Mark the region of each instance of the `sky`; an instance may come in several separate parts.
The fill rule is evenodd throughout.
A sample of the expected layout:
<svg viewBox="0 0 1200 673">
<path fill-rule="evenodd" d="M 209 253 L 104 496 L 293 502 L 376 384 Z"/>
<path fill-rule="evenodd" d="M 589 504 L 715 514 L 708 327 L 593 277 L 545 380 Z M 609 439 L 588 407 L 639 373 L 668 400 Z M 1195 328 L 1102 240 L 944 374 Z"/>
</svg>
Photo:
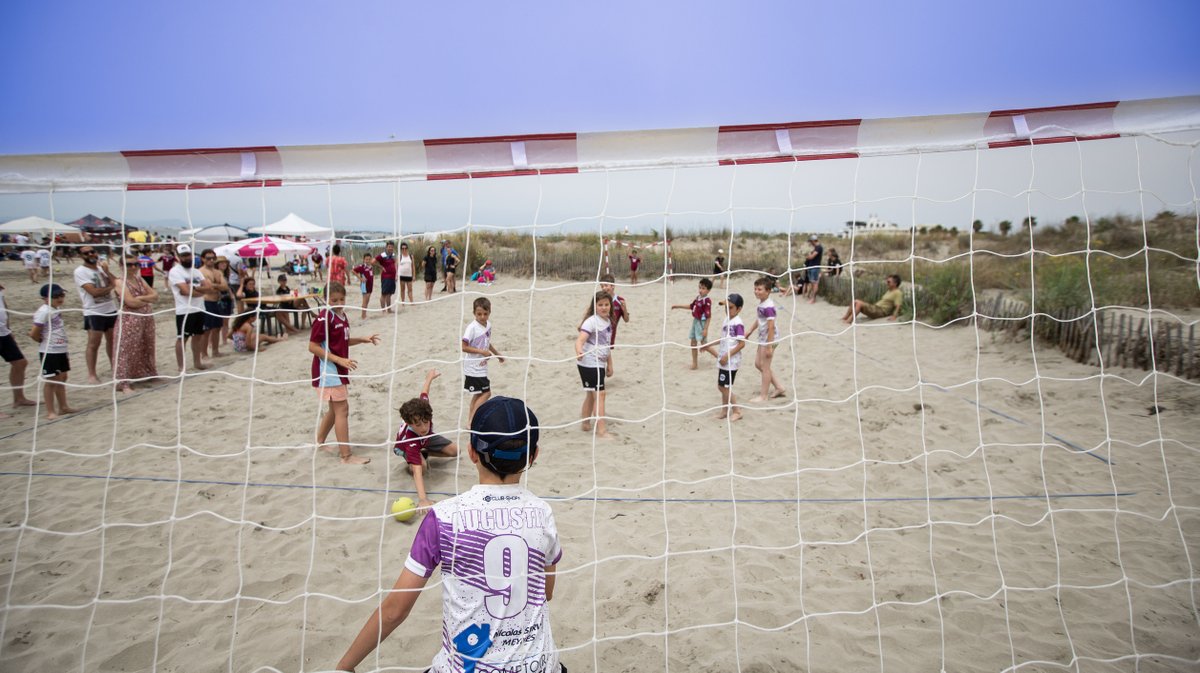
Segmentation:
<svg viewBox="0 0 1200 673">
<path fill-rule="evenodd" d="M 825 119 L 909 116 L 1200 94 L 1200 53 L 1194 41 L 1200 6 L 1198 2 L 861 2 L 705 2 L 512 3 L 288 2 L 16 2 L 0 3 L 0 88 L 7 103 L 0 111 L 0 154 L 338 143 L 566 131 L 607 131 Z M 257 223 L 296 211 L 310 220 L 391 230 L 408 216 L 408 229 L 447 229 L 485 221 L 531 223 L 542 193 L 541 223 L 581 217 L 585 227 L 627 212 L 634 228 L 659 224 L 670 175 L 652 172 L 632 178 L 609 176 L 607 186 L 547 180 L 464 186 L 348 185 L 333 194 L 308 190 L 227 190 L 205 195 L 132 195 L 124 207 L 132 222 Z M 820 210 L 828 192 L 844 193 L 846 162 L 818 162 L 822 167 L 742 169 L 733 189 L 731 171 L 696 171 L 682 175 L 696 199 L 677 191 L 673 211 L 708 210 L 717 193 L 716 216 L 676 217 L 667 224 L 705 226 L 730 219 L 723 205 L 756 203 L 755 182 L 771 203 L 795 201 L 798 179 L 813 195 L 803 226 L 833 227 L 849 217 L 841 204 Z M 955 183 L 962 171 L 962 154 L 939 173 L 929 163 L 919 171 L 901 161 L 898 181 L 876 161 L 856 170 L 859 194 L 877 192 L 900 200 L 852 203 L 851 214 L 874 209 L 893 221 L 961 220 L 929 204 L 914 211 L 912 182 Z M 58 195 L 53 214 L 67 220 L 89 212 L 120 216 L 120 194 L 92 194 L 89 201 Z M 45 195 L 0 198 L 0 219 L 45 213 L 52 207 Z M 1042 164 L 1042 173 L 1079 173 L 1084 151 L 1090 162 L 1109 160 L 1101 150 L 1073 150 L 1075 155 Z M 587 203 L 626 180 L 632 183 L 606 208 L 557 209 L 545 199 Z M 739 215 L 746 226 L 796 227 L 796 210 L 776 216 L 749 210 Z M 972 211 L 994 221 L 1030 205 L 1023 196 L 993 207 L 974 197 Z M 1106 207 L 1096 195 L 1092 206 L 1047 197 L 1047 213 Z M 1159 200 L 1187 206 L 1194 193 L 1171 189 Z M 1112 144 L 1114 156 L 1129 156 L 1119 143 Z"/>
</svg>

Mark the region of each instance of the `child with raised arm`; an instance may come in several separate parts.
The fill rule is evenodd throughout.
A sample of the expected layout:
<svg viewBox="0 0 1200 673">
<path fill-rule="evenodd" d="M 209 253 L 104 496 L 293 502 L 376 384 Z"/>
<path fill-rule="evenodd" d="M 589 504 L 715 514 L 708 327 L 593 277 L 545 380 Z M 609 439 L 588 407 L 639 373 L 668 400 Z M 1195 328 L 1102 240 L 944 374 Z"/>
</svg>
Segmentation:
<svg viewBox="0 0 1200 673">
<path fill-rule="evenodd" d="M 440 435 L 433 434 L 432 415 L 432 408 L 429 402 L 429 394 L 432 382 L 441 375 L 435 368 L 427 372 L 424 384 L 419 397 L 410 399 L 400 407 L 399 412 L 403 421 L 397 433 L 393 451 L 398 456 L 404 457 L 406 461 L 406 471 L 413 477 L 420 507 L 428 507 L 434 504 L 428 499 L 424 476 L 429 468 L 428 459 L 431 455 L 435 457 L 450 458 L 458 456 L 458 449 L 455 443 Z"/>
<path fill-rule="evenodd" d="M 468 424 L 480 405 L 487 401 L 491 396 L 488 374 L 488 358 L 495 355 L 500 363 L 504 363 L 504 358 L 491 343 L 491 326 L 489 320 L 491 309 L 491 302 L 486 296 L 474 299 L 473 306 L 474 320 L 467 326 L 461 341 L 461 351 L 466 354 L 463 360 L 464 390 L 472 395 L 468 418 Z"/>
<path fill-rule="evenodd" d="M 612 328 L 610 346 L 606 363 L 606 377 L 613 377 L 615 369 L 611 347 L 615 346 L 616 337 L 620 321 L 629 322 L 630 316 L 627 302 L 624 297 L 618 296 L 615 291 L 615 277 L 611 274 L 606 274 L 600 277 L 600 290 L 609 294 L 612 298 L 611 317 Z"/>
<path fill-rule="evenodd" d="M 747 336 L 758 330 L 758 345 L 754 364 L 761 374 L 761 389 L 759 395 L 751 398 L 751 402 L 759 403 L 771 398 L 785 397 L 780 381 L 772 369 L 773 354 L 778 338 L 776 323 L 777 310 L 771 295 L 775 285 L 774 277 L 761 277 L 755 281 L 753 290 L 756 298 L 760 302 L 757 308 L 755 320 L 746 331 Z M 775 394 L 769 394 L 769 389 L 774 386 Z"/>
<path fill-rule="evenodd" d="M 327 290 L 327 306 L 312 322 L 308 347 L 313 356 L 311 367 L 312 386 L 317 389 L 319 400 L 330 404 L 319 423 L 316 434 L 316 443 L 323 451 L 333 451 L 332 447 L 325 447 L 325 441 L 331 429 L 335 432 L 339 456 L 343 464 L 367 464 L 371 459 L 352 454 L 349 442 L 348 372 L 357 369 L 357 362 L 349 357 L 349 346 L 367 343 L 377 346 L 380 340 L 378 333 L 367 337 L 350 337 L 349 322 L 345 314 L 345 288 L 341 283 L 329 282 Z"/>
<path fill-rule="evenodd" d="M 589 303 L 584 320 L 579 326 L 575 347 L 577 366 L 585 393 L 581 414 L 583 419 L 582 430 L 586 432 L 592 431 L 591 421 L 595 418 L 595 437 L 607 438 L 605 415 L 605 386 L 606 364 L 611 343 L 612 325 L 610 318 L 613 296 L 601 289 Z"/>
<path fill-rule="evenodd" d="M 360 289 L 362 297 L 362 309 L 360 319 L 366 320 L 367 316 L 367 310 L 374 286 L 374 261 L 371 253 L 364 253 L 360 264 L 352 268 L 352 271 L 360 283 Z"/>
<path fill-rule="evenodd" d="M 739 316 L 744 302 L 740 294 L 732 293 L 721 304 L 726 308 L 727 316 L 722 326 L 718 352 L 714 354 L 718 361 L 718 389 L 722 397 L 722 410 L 715 418 L 723 420 L 727 415 L 732 422 L 742 418 L 733 390 L 733 386 L 741 360 L 741 352 L 746 345 L 745 334 L 745 327 Z M 706 351 L 712 353 L 710 346 Z"/>
<path fill-rule="evenodd" d="M 698 285 L 698 296 L 688 305 L 672 305 L 671 309 L 690 309 L 693 320 L 689 336 L 691 348 L 692 362 L 691 370 L 698 369 L 698 354 L 701 348 L 707 341 L 709 323 L 711 316 L 711 300 L 708 296 L 712 288 L 712 281 L 707 278 L 700 278 Z"/>
<path fill-rule="evenodd" d="M 70 369 L 67 335 L 64 322 L 59 310 L 65 301 L 65 290 L 57 284 L 44 284 L 39 291 L 44 303 L 33 314 L 33 325 L 29 335 L 32 340 L 39 342 L 38 351 L 44 382 L 44 403 L 48 420 L 57 419 L 60 415 L 78 412 L 67 404 L 65 383 Z"/>
<path fill-rule="evenodd" d="M 548 504 L 520 485 L 520 476 L 538 457 L 538 419 L 521 400 L 497 396 L 480 407 L 471 424 L 468 455 L 476 467 L 480 483 L 463 494 L 434 505 L 422 521 L 398 580 L 373 612 L 336 666 L 339 671 L 352 671 L 408 617 L 434 569 L 442 568 L 442 643 L 428 670 L 434 673 L 501 671 L 564 673 L 554 641 L 548 605 L 554 594 L 556 567 L 562 554 L 554 516 Z"/>
</svg>

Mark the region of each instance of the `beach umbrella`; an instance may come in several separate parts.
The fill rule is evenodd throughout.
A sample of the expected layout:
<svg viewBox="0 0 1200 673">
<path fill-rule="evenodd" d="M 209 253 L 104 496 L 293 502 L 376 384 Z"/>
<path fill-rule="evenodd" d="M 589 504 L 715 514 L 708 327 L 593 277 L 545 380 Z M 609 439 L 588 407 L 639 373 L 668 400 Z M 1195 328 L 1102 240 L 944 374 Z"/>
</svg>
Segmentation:
<svg viewBox="0 0 1200 673">
<path fill-rule="evenodd" d="M 233 242 L 216 248 L 214 252 L 219 256 L 235 256 L 243 258 L 265 258 L 283 254 L 309 254 L 313 250 L 310 246 L 283 239 L 273 238 L 268 235 L 257 238 Z"/>
<path fill-rule="evenodd" d="M 81 228 L 34 216 L 12 220 L 0 226 L 0 233 L 31 233 L 54 234 L 78 234 L 83 233 Z"/>
</svg>

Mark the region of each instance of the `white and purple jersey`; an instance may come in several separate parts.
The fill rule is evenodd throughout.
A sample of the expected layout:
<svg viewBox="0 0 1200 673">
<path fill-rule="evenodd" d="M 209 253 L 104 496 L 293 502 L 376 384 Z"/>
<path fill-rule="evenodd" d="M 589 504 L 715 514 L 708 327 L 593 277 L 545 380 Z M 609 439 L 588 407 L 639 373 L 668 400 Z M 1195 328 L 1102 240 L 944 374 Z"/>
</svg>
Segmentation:
<svg viewBox="0 0 1200 673">
<path fill-rule="evenodd" d="M 777 314 L 776 307 L 773 299 L 769 298 L 758 305 L 757 310 L 758 332 L 758 340 L 760 344 L 766 344 L 771 343 L 768 338 L 768 325 L 775 323 Z M 777 333 L 774 341 L 778 341 Z M 776 330 L 779 328 L 776 324 Z"/>
<path fill-rule="evenodd" d="M 483 326 L 476 320 L 472 320 L 463 334 L 462 343 L 470 347 L 485 350 L 490 350 L 490 342 L 491 328 L 490 321 Z M 464 353 L 463 366 L 464 376 L 477 377 L 484 377 L 488 376 L 487 357 L 473 353 Z"/>
<path fill-rule="evenodd" d="M 580 366 L 587 368 L 600 368 L 605 367 L 608 359 L 609 351 L 612 341 L 612 323 L 596 315 L 592 315 L 585 320 L 580 327 L 580 331 L 587 334 L 587 339 L 583 347 L 583 358 L 578 362 Z"/>
<path fill-rule="evenodd" d="M 501 671 L 558 671 L 558 653 L 553 640 L 545 589 L 545 568 L 558 562 L 562 554 L 553 514 L 548 504 L 518 484 L 494 485 L 481 484 L 458 496 L 435 504 L 420 525 L 404 567 L 427 579 L 439 565 L 443 574 L 443 620 L 442 647 L 434 657 L 431 670 L 437 673 L 465 673 Z"/>
<path fill-rule="evenodd" d="M 722 326 L 718 357 L 729 354 L 739 341 L 745 339 L 745 327 L 740 316 L 726 319 Z M 718 361 L 718 366 L 722 369 L 733 371 L 739 369 L 742 356 L 741 351 L 729 356 L 727 365 L 721 365 Z"/>
</svg>

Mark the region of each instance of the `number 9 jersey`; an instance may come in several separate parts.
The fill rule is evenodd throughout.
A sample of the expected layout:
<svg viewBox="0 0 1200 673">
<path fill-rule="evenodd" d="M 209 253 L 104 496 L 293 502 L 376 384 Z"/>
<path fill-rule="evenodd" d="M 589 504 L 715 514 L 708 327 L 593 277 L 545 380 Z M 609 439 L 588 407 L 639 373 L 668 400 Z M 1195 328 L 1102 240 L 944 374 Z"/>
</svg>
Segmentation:
<svg viewBox="0 0 1200 673">
<path fill-rule="evenodd" d="M 428 578 L 439 565 L 443 574 L 443 643 L 431 666 L 435 673 L 487 671 L 536 672 L 554 673 L 559 670 L 558 653 L 553 641 L 546 595 L 545 567 L 558 563 L 562 553 L 552 511 L 548 504 L 518 484 L 495 485 L 481 484 L 454 498 L 436 504 L 423 520 L 404 566 L 413 573 Z"/>
</svg>

